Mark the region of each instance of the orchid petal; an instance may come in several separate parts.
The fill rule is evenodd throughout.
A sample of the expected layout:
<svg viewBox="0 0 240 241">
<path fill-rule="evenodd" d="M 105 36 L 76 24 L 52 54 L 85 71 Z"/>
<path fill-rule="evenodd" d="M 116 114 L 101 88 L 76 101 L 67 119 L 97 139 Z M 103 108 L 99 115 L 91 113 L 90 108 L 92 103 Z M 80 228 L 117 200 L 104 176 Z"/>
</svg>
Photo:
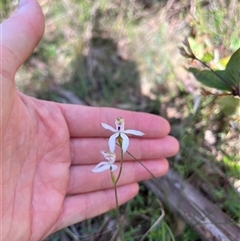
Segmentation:
<svg viewBox="0 0 240 241">
<path fill-rule="evenodd" d="M 116 132 L 116 129 L 115 129 L 111 126 L 105 123 L 101 123 L 102 127 L 105 129 L 109 130 L 113 132 Z"/>
<path fill-rule="evenodd" d="M 102 151 L 99 152 L 104 156 L 104 159 L 107 155 L 106 152 L 102 150 Z"/>
<path fill-rule="evenodd" d="M 114 134 L 110 136 L 109 141 L 109 150 L 112 152 L 116 151 L 115 150 L 115 141 L 116 139 L 119 135 L 119 133 L 114 133 Z"/>
<path fill-rule="evenodd" d="M 126 152 L 129 145 L 129 140 L 128 136 L 124 133 L 123 132 L 120 134 L 123 140 L 122 143 L 122 149 L 124 153 Z"/>
<path fill-rule="evenodd" d="M 93 171 L 91 172 L 97 173 L 102 172 L 108 169 L 110 169 L 110 164 L 107 162 L 101 162 L 91 170 Z"/>
<path fill-rule="evenodd" d="M 111 172 L 115 171 L 117 169 L 117 165 L 113 165 L 115 164 L 111 165 Z"/>
<path fill-rule="evenodd" d="M 123 132 L 127 134 L 131 134 L 139 136 L 141 136 L 145 135 L 143 132 L 135 130 L 129 129 L 131 130 L 124 130 Z"/>
</svg>

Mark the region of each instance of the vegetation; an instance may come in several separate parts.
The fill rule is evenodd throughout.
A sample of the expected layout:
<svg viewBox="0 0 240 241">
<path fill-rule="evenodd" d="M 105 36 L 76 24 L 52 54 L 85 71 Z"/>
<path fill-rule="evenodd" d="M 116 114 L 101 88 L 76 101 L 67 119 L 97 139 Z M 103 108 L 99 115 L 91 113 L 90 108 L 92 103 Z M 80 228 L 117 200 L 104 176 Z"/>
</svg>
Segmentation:
<svg viewBox="0 0 240 241">
<path fill-rule="evenodd" d="M 183 41 L 187 38 L 193 52 L 197 58 L 206 63 L 214 70 L 224 70 L 232 54 L 240 48 L 240 27 L 240 5 L 237 0 L 220 1 L 186 0 L 177 1 L 145 0 L 76 0 L 54 1 L 40 1 L 46 18 L 46 29 L 43 39 L 32 55 L 18 73 L 16 79 L 18 88 L 26 94 L 42 99 L 63 102 L 80 102 L 93 106 L 108 106 L 157 114 L 169 119 L 172 127 L 171 134 L 180 141 L 181 149 L 177 156 L 169 159 L 171 168 L 177 171 L 183 179 L 194 185 L 204 196 L 227 214 L 236 224 L 240 222 L 239 197 L 240 188 L 239 123 L 239 96 L 234 97 L 234 108 L 231 112 L 233 100 L 221 102 L 220 92 L 202 85 L 197 81 L 196 71 L 200 71 L 204 67 L 199 61 L 186 58 L 179 51 Z M 139 195 L 120 209 L 124 220 L 124 240 L 132 241 L 139 240 L 161 215 L 161 206 L 165 212 L 165 217 L 155 229 L 143 240 L 182 241 L 202 241 L 194 224 L 186 224 L 178 214 L 173 212 L 166 204 L 160 206 L 154 193 L 142 184 Z M 96 218 L 79 223 L 50 236 L 47 240 L 51 241 L 66 240 L 89 240 L 115 240 L 116 213 L 113 211 Z M 2 17 L 6 18 L 17 4 L 13 1 L 5 1 Z"/>
</svg>

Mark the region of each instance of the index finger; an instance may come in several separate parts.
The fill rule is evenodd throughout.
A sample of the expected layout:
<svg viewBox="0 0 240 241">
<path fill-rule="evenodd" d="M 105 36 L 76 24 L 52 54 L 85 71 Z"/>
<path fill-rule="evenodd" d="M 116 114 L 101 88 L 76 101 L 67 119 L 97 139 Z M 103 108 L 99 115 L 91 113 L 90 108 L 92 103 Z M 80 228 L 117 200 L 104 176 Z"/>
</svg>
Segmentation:
<svg viewBox="0 0 240 241">
<path fill-rule="evenodd" d="M 108 137 L 111 132 L 102 128 L 101 123 L 105 123 L 114 127 L 115 129 L 115 121 L 117 117 L 121 116 L 125 121 L 125 129 L 133 129 L 138 130 L 144 133 L 146 135 L 142 138 L 157 138 L 166 136 L 170 130 L 170 126 L 168 122 L 163 118 L 159 116 L 151 114 L 146 113 L 129 111 L 112 108 L 95 107 L 91 107 L 75 105 L 64 104 L 60 104 L 61 109 L 67 123 L 69 131 L 71 137 Z"/>
</svg>

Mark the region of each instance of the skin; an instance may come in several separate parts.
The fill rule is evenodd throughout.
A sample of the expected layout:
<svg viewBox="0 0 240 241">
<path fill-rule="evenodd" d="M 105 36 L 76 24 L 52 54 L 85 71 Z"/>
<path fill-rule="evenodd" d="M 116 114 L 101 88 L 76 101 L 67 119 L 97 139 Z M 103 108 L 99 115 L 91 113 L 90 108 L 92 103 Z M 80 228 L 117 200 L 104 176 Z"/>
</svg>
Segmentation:
<svg viewBox="0 0 240 241">
<path fill-rule="evenodd" d="M 1 116 L 1 137 L 0 141 L 1 147 L 1 210 L 2 224 L 1 235 L 3 240 L 41 240 L 53 232 L 72 224 L 98 215 L 113 209 L 116 204 L 114 194 L 113 185 L 108 171 L 96 174 L 91 172 L 92 168 L 103 159 L 100 150 L 108 150 L 107 141 L 112 132 L 103 129 L 100 125 L 101 121 L 113 126 L 116 119 L 119 115 L 125 119 L 125 128 L 139 130 L 145 133 L 145 137 L 130 137 L 130 146 L 128 150 L 137 158 L 156 176 L 165 175 L 168 169 L 168 163 L 165 158 L 176 154 L 179 147 L 178 143 L 173 137 L 169 136 L 170 126 L 166 120 L 158 116 L 110 108 L 97 108 L 62 104 L 39 100 L 25 95 L 17 91 L 14 81 L 15 73 L 28 57 L 41 39 L 44 29 L 44 19 L 41 9 L 36 0 L 26 0 L 21 2 L 18 11 L 1 25 L 2 32 L 0 78 Z M 123 204 L 134 197 L 138 191 L 138 181 L 150 178 L 149 173 L 126 153 L 122 174 L 118 184 L 118 194 L 119 204 Z M 119 147 L 115 153 L 119 156 Z"/>
</svg>

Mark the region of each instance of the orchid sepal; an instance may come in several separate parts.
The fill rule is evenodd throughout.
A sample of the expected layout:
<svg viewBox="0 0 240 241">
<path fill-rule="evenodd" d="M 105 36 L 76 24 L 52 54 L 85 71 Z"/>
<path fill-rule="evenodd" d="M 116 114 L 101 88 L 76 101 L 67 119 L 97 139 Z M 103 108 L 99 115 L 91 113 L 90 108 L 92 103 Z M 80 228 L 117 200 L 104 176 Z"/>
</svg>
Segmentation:
<svg viewBox="0 0 240 241">
<path fill-rule="evenodd" d="M 116 131 L 113 127 L 105 123 L 101 123 L 101 124 L 103 128 L 111 131 L 114 132 Z"/>
<path fill-rule="evenodd" d="M 114 134 L 110 136 L 109 141 L 109 149 L 112 153 L 113 152 L 115 151 L 115 143 L 116 145 L 115 141 L 116 139 L 119 135 L 119 133 L 114 133 Z"/>
<path fill-rule="evenodd" d="M 120 133 L 120 135 L 122 139 L 122 148 L 124 154 L 127 150 L 129 145 L 129 140 L 128 136 L 124 133 L 122 133 L 124 132 Z"/>
<path fill-rule="evenodd" d="M 124 130 L 124 133 L 127 134 L 131 134 L 139 136 L 141 136 L 146 135 L 142 132 L 137 130 L 130 129 L 128 130 Z"/>
</svg>

